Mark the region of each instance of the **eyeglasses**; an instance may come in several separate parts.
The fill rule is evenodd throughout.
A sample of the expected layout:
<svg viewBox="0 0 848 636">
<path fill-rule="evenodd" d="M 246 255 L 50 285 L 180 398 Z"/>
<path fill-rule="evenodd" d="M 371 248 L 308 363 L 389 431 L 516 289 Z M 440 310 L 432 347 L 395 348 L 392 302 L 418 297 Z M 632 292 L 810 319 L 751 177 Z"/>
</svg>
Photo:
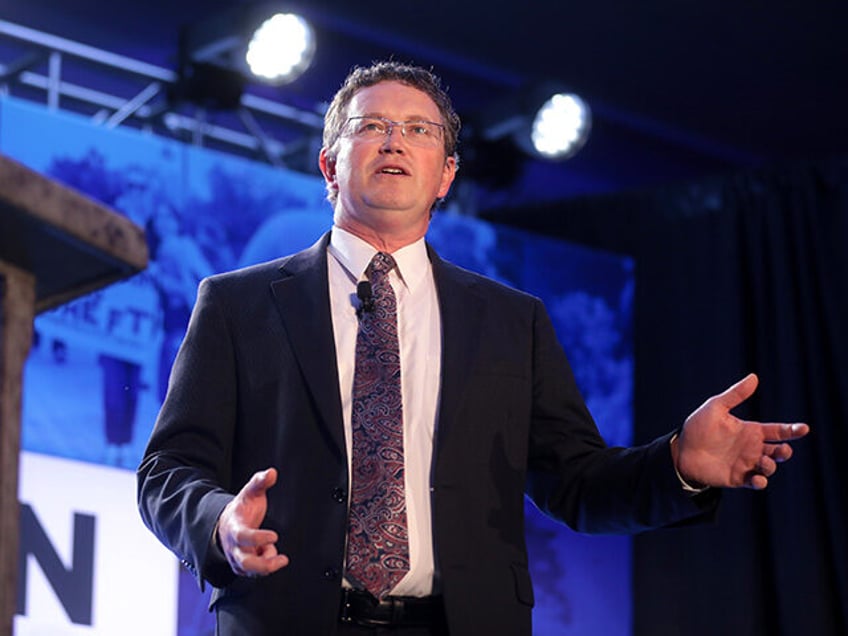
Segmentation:
<svg viewBox="0 0 848 636">
<path fill-rule="evenodd" d="M 400 122 L 381 117 L 359 116 L 348 118 L 345 127 L 345 135 L 367 141 L 382 141 L 391 136 L 393 129 L 398 128 L 406 141 L 413 145 L 423 147 L 436 147 L 442 142 L 445 126 L 439 123 L 422 120 Z"/>
</svg>

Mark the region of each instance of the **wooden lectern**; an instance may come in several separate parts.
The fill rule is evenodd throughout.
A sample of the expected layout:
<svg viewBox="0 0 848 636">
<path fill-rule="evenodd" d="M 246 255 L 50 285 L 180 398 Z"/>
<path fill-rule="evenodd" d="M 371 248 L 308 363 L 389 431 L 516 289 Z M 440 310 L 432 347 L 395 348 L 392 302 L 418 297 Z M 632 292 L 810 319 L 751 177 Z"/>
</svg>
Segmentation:
<svg viewBox="0 0 848 636">
<path fill-rule="evenodd" d="M 18 469 L 23 371 L 33 336 L 33 320 L 36 314 L 141 271 L 147 264 L 148 254 L 143 230 L 124 217 L 80 194 L 0 154 L 0 636 L 11 636 L 16 603 L 19 537 Z"/>
</svg>

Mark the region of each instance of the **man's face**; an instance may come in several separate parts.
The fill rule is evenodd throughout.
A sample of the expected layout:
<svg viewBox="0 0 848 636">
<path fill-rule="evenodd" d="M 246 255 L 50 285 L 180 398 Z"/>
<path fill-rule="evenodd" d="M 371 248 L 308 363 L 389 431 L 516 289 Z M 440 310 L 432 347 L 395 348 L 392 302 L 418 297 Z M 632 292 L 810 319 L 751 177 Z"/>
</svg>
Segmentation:
<svg viewBox="0 0 848 636">
<path fill-rule="evenodd" d="M 365 139 L 345 134 L 336 142 L 334 159 L 322 150 L 319 162 L 328 185 L 338 191 L 335 215 L 336 224 L 355 233 L 357 229 L 375 232 L 401 232 L 404 236 L 425 235 L 432 206 L 435 200 L 446 195 L 455 175 L 455 161 L 453 157 L 445 157 L 444 142 L 428 147 L 410 144 L 397 126 L 390 134 L 381 139 Z M 425 120 L 438 123 L 442 121 L 438 108 L 426 93 L 396 81 L 387 81 L 359 90 L 350 101 L 347 117 L 374 116 L 400 122 Z"/>
</svg>

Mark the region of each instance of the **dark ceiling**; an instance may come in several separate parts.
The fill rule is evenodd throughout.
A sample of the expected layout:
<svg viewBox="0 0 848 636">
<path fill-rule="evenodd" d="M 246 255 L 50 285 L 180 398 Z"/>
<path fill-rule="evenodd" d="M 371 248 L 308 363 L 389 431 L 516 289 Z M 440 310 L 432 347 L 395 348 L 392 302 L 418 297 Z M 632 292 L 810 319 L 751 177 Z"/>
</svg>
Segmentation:
<svg viewBox="0 0 848 636">
<path fill-rule="evenodd" d="M 319 48 L 312 70 L 295 84 L 274 90 L 273 99 L 316 110 L 333 93 L 351 66 L 390 56 L 433 67 L 444 78 L 461 116 L 470 121 L 494 99 L 517 92 L 534 80 L 555 79 L 566 83 L 593 106 L 593 136 L 575 159 L 555 165 L 523 164 L 515 182 L 491 198 L 495 204 L 516 204 L 529 200 L 640 188 L 773 163 L 846 154 L 848 150 L 847 10 L 845 3 L 759 2 L 682 2 L 675 0 L 569 2 L 565 1 L 384 3 L 368 1 L 310 0 L 301 9 L 319 28 Z M 99 0 L 28 0 L 0 6 L 1 19 L 174 69 L 179 26 L 236 3 L 213 0 L 126 0 L 108 5 Z M 501 177 L 498 165 L 510 162 L 499 153 L 469 152 L 490 173 Z"/>
</svg>

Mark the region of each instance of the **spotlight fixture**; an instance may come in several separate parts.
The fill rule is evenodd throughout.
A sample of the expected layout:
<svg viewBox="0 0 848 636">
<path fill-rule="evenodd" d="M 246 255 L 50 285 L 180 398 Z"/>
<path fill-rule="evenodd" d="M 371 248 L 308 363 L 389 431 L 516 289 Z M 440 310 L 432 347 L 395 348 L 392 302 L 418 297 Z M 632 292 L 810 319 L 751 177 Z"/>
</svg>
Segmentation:
<svg viewBox="0 0 848 636">
<path fill-rule="evenodd" d="M 276 13 L 261 24 L 254 32 L 247 45 L 244 58 L 250 71 L 254 76 L 276 84 L 284 84 L 292 81 L 301 75 L 308 67 L 314 55 L 315 47 L 314 32 L 308 22 L 296 14 L 284 13 Z"/>
<path fill-rule="evenodd" d="M 573 156 L 583 145 L 587 139 L 591 121 L 591 113 L 585 102 L 577 95 L 570 93 L 556 93 L 547 100 L 536 113 L 531 126 L 530 139 L 533 149 L 542 157 L 554 160 L 562 160 Z"/>
<path fill-rule="evenodd" d="M 509 137 L 527 154 L 550 161 L 561 161 L 574 156 L 587 141 L 591 127 L 591 112 L 587 103 L 577 95 L 550 83 L 538 85 L 528 90 L 519 92 L 491 106 L 481 118 L 481 135 L 487 141 L 500 140 Z"/>
<path fill-rule="evenodd" d="M 208 64 L 245 74 L 248 78 L 275 85 L 287 84 L 295 80 L 309 67 L 315 52 L 315 32 L 306 20 L 298 15 L 286 12 L 279 4 L 260 4 L 256 5 L 238 5 L 224 12 L 215 14 L 204 20 L 184 27 L 181 36 L 180 51 L 181 65 Z"/>
</svg>

